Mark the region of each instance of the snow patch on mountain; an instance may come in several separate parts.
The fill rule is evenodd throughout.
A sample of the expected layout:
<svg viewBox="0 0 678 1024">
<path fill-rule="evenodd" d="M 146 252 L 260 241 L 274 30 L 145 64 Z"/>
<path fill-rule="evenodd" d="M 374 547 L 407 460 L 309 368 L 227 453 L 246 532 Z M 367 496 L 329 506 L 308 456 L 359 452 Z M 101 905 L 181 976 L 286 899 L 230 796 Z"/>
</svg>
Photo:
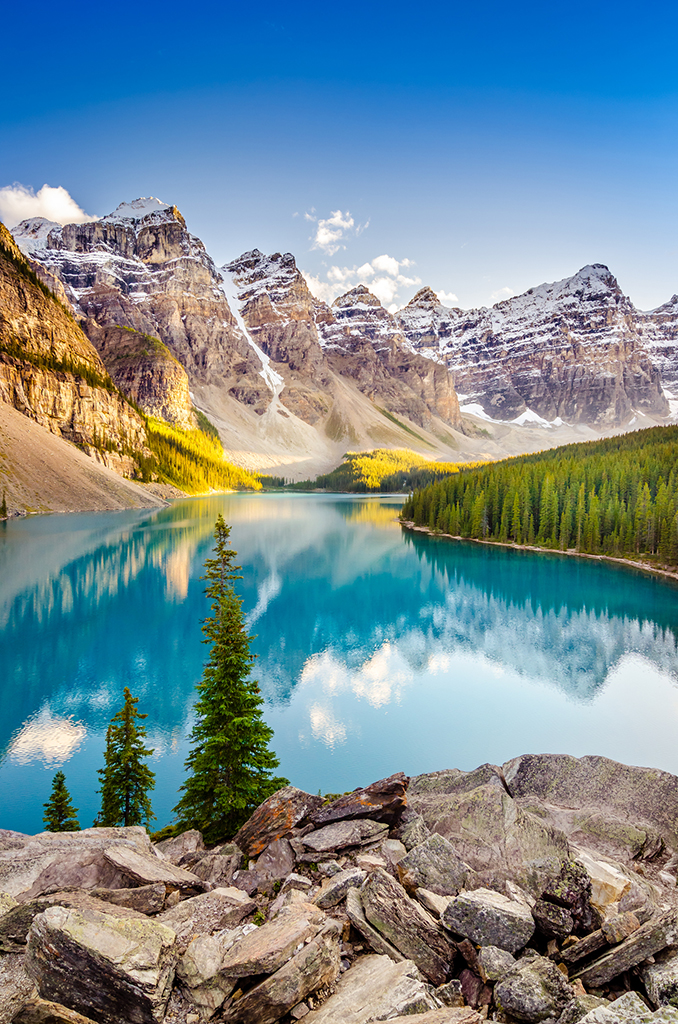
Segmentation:
<svg viewBox="0 0 678 1024">
<path fill-rule="evenodd" d="M 46 247 L 48 234 L 55 229 L 59 229 L 60 225 L 56 222 L 43 217 L 34 217 L 22 221 L 12 229 L 12 234 L 18 246 L 25 255 L 29 255 L 35 251 Z"/>
<path fill-rule="evenodd" d="M 130 220 L 137 220 L 142 219 L 150 214 L 161 213 L 172 208 L 169 205 L 154 197 L 142 197 L 128 203 L 123 202 L 111 213 L 101 219 L 105 221 Z"/>
<path fill-rule="evenodd" d="M 274 401 L 277 401 L 284 387 L 284 381 L 281 375 L 272 368 L 270 359 L 256 343 L 251 336 L 240 311 L 238 288 L 233 276 L 226 267 L 222 267 L 221 272 L 223 279 L 222 290 L 227 300 L 232 313 L 242 333 L 260 360 L 262 367 L 260 374 L 272 392 Z"/>
</svg>

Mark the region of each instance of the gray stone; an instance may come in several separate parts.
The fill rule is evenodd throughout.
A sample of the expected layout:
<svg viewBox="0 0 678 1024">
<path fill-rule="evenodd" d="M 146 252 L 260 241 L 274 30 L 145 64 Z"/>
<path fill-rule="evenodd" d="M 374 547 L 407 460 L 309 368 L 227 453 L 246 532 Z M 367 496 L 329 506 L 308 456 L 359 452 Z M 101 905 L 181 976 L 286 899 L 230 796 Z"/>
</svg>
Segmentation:
<svg viewBox="0 0 678 1024">
<path fill-rule="evenodd" d="M 535 905 L 532 909 L 532 915 L 540 932 L 547 937 L 564 938 L 571 934 L 574 925 L 572 915 L 568 909 L 541 899 L 536 901 Z"/>
<path fill-rule="evenodd" d="M 32 836 L 0 829 L 0 890 L 14 896 L 29 891 L 31 896 L 36 895 L 51 886 L 77 885 L 83 888 L 95 885 L 110 886 L 110 882 L 99 878 L 98 873 L 90 880 L 80 866 L 76 869 L 82 873 L 74 879 L 68 872 L 70 863 L 84 865 L 90 860 L 98 866 L 104 863 L 99 855 L 107 848 L 118 845 L 137 850 L 141 854 L 152 854 L 152 847 L 145 828 L 138 826 L 123 828 L 94 828 L 71 833 L 43 833 Z M 33 889 L 34 883 L 51 864 L 61 870 L 62 874 L 49 880 Z"/>
<path fill-rule="evenodd" d="M 383 869 L 378 869 L 368 876 L 360 892 L 361 900 L 365 916 L 378 931 L 406 957 L 414 961 L 422 972 L 437 986 L 448 980 L 457 950 L 433 920 L 415 901 L 410 899 L 402 886 Z"/>
<path fill-rule="evenodd" d="M 314 937 L 326 923 L 326 915 L 319 908 L 306 903 L 297 903 L 292 906 L 283 908 L 273 921 L 268 922 L 247 935 L 228 952 L 222 964 L 222 972 L 226 978 L 239 978 L 276 972 L 291 956 L 296 948 Z"/>
<path fill-rule="evenodd" d="M 468 1006 L 463 1007 L 445 1007 L 416 1015 L 416 1024 L 479 1024 L 484 1018 L 475 1010 Z M 394 1018 L 388 1018 L 391 1024 L 413 1024 L 411 1014 Z"/>
<path fill-rule="evenodd" d="M 272 1024 L 318 989 L 332 984 L 340 973 L 339 939 L 341 932 L 341 923 L 329 919 L 310 941 L 303 942 L 301 948 L 295 947 L 294 955 L 280 966 L 272 975 L 248 990 L 245 994 L 221 1011 L 221 1019 L 232 1024 Z"/>
<path fill-rule="evenodd" d="M 0 918 L 6 913 L 17 905 L 17 901 L 9 894 L 4 892 L 0 892 Z"/>
<path fill-rule="evenodd" d="M 16 954 L 6 954 L 0 955 L 0 1024 L 10 1024 L 16 1014 L 24 1004 L 34 988 L 34 983 L 25 970 L 25 953 Z"/>
<path fill-rule="evenodd" d="M 191 869 L 196 876 L 217 886 L 228 886 L 232 884 L 235 873 L 243 868 L 245 859 L 243 852 L 233 844 L 228 844 L 217 851 L 213 851 L 201 858 Z"/>
<path fill-rule="evenodd" d="M 184 868 L 178 867 L 154 854 L 144 855 L 125 846 L 115 846 L 104 850 L 105 859 L 111 864 L 124 876 L 141 885 L 163 883 L 169 888 L 185 892 L 202 892 L 208 887 L 203 880 Z"/>
<path fill-rule="evenodd" d="M 578 941 L 564 948 L 557 954 L 559 961 L 570 967 L 579 961 L 605 947 L 607 944 L 604 934 L 601 930 L 596 930 Z"/>
<path fill-rule="evenodd" d="M 200 859 L 208 853 L 204 843 L 202 835 L 198 830 L 191 829 L 175 837 L 160 841 L 154 845 L 155 850 L 164 858 L 176 866 L 184 866 L 190 869 Z"/>
<path fill-rule="evenodd" d="M 359 891 L 351 887 L 346 894 L 346 913 L 352 925 L 363 937 L 376 954 L 385 955 L 395 962 L 403 962 L 405 958 L 377 929 L 372 926 L 365 916 Z"/>
<path fill-rule="evenodd" d="M 496 946 L 482 946 L 477 955 L 478 968 L 483 982 L 495 982 L 501 979 L 516 962 L 511 953 Z"/>
<path fill-rule="evenodd" d="M 435 832 L 425 841 L 412 849 L 397 863 L 397 871 L 400 882 L 410 893 L 420 887 L 442 895 L 455 895 L 463 888 L 469 873 L 469 867 L 463 861 L 449 841 Z"/>
<path fill-rule="evenodd" d="M 408 851 L 425 841 L 432 834 L 422 815 L 408 808 L 407 808 L 402 817 L 400 823 L 392 832 L 393 836 L 403 842 L 403 844 Z"/>
<path fill-rule="evenodd" d="M 631 910 L 615 915 L 615 916 L 603 922 L 601 929 L 608 943 L 615 944 L 620 942 L 627 938 L 640 927 L 640 922 L 635 914 Z"/>
<path fill-rule="evenodd" d="M 388 832 L 388 825 L 367 819 L 358 819 L 333 823 L 308 834 L 301 839 L 305 848 L 315 853 L 321 853 L 361 846 L 378 841 L 385 837 Z"/>
<path fill-rule="evenodd" d="M 410 807 L 422 813 L 429 828 L 449 839 L 458 854 L 481 878 L 495 884 L 507 879 L 513 879 L 534 896 L 540 896 L 545 883 L 559 872 L 569 853 L 566 837 L 562 831 L 523 808 L 508 794 L 500 769 L 491 765 L 484 765 L 469 774 L 452 769 L 412 779 L 408 796 Z"/>
<path fill-rule="evenodd" d="M 610 1005 L 608 1000 L 591 994 L 576 995 L 565 1007 L 561 1015 L 558 1019 L 557 1024 L 576 1024 L 592 1010 Z"/>
<path fill-rule="evenodd" d="M 176 934 L 178 947 L 182 953 L 195 936 L 223 929 L 234 928 L 247 916 L 256 910 L 256 903 L 242 891 L 234 887 L 217 889 L 188 899 L 159 915 L 156 919 L 171 928 Z"/>
<path fill-rule="evenodd" d="M 370 954 L 359 959 L 340 977 L 335 991 L 320 1008 L 311 1012 L 304 1020 L 309 1024 L 366 1024 L 371 1021 L 382 1020 L 399 1015 L 421 1014 L 438 1008 L 434 998 L 413 961 L 405 960 L 396 964 L 389 957 Z"/>
<path fill-rule="evenodd" d="M 517 1020 L 530 1024 L 559 1016 L 567 1004 L 574 996 L 574 990 L 559 970 L 550 960 L 534 954 L 522 958 L 516 962 L 496 985 L 494 991 L 495 1002 L 502 1011 Z"/>
<path fill-rule="evenodd" d="M 166 893 L 166 887 L 164 883 L 156 883 L 134 888 L 114 889 L 108 889 L 96 888 L 89 890 L 91 896 L 117 906 L 130 908 L 146 915 L 159 913 L 163 909 Z"/>
<path fill-rule="evenodd" d="M 262 853 L 256 861 L 256 872 L 264 879 L 283 880 L 294 870 L 296 857 L 287 839 L 279 839 L 271 843 Z"/>
<path fill-rule="evenodd" d="M 640 1024 L 646 1021 L 652 1022 L 654 1018 L 649 1012 L 646 1005 L 636 992 L 626 992 L 619 998 L 589 1011 L 584 1017 L 580 1018 L 579 1024 L 626 1024 Z"/>
<path fill-rule="evenodd" d="M 435 993 L 436 997 L 442 1005 L 449 1007 L 461 1007 L 465 1005 L 461 982 L 459 978 L 454 978 L 444 984 L 436 988 Z"/>
<path fill-rule="evenodd" d="M 386 863 L 387 870 L 397 878 L 397 864 L 407 855 L 407 848 L 400 840 L 391 838 L 383 841 L 380 848 L 380 851 Z"/>
<path fill-rule="evenodd" d="M 292 872 L 287 877 L 283 883 L 280 891 L 282 895 L 292 889 L 307 892 L 315 887 L 312 880 L 305 876 Z"/>
<path fill-rule="evenodd" d="M 678 1005 L 678 952 L 674 949 L 669 949 L 655 958 L 655 963 L 642 966 L 640 972 L 642 980 L 650 1000 L 658 1006 L 669 1004 Z"/>
<path fill-rule="evenodd" d="M 29 936 L 26 966 L 42 997 L 58 1002 L 96 1020 L 101 1024 L 118 1024 L 122 1020 L 134 1024 L 154 1024 L 163 1013 L 170 995 L 177 955 L 175 932 L 160 922 L 134 918 L 116 918 L 90 910 L 81 911 L 54 905 L 34 919 Z"/>
<path fill-rule="evenodd" d="M 534 921 L 527 906 L 491 890 L 482 888 L 471 892 L 463 892 L 451 899 L 443 916 L 443 923 L 450 931 L 468 938 L 482 945 L 494 945 L 513 953 L 525 946 L 534 933 Z"/>
<path fill-rule="evenodd" d="M 221 964 L 226 953 L 234 943 L 232 935 L 242 936 L 242 928 L 232 932 L 224 932 L 213 935 L 203 934 L 197 936 L 192 940 L 176 968 L 176 975 L 188 1000 L 200 1009 L 202 1016 L 209 1018 L 219 1008 L 234 989 L 236 982 L 225 978 L 220 973 Z"/>
<path fill-rule="evenodd" d="M 650 920 L 617 946 L 605 953 L 597 960 L 574 975 L 588 988 L 597 988 L 606 984 L 617 975 L 622 973 L 663 949 L 678 942 L 678 914 L 674 911 L 668 911 L 658 918 Z"/>
<path fill-rule="evenodd" d="M 416 898 L 426 910 L 438 919 L 441 919 L 448 905 L 451 898 L 450 896 L 441 896 L 436 893 L 430 892 L 423 888 L 418 888 L 415 893 Z"/>
<path fill-rule="evenodd" d="M 51 906 L 64 906 L 79 910 L 91 910 L 117 917 L 126 917 L 144 919 L 144 915 L 128 907 L 118 907 L 90 895 L 89 891 L 69 890 L 70 891 L 46 894 L 18 904 L 0 918 L 0 950 L 6 952 L 23 951 L 31 925 L 35 917 Z"/>
<path fill-rule="evenodd" d="M 366 877 L 366 872 L 356 868 L 349 868 L 334 875 L 324 884 L 319 893 L 314 897 L 313 902 L 322 909 L 327 909 L 336 905 L 345 897 L 349 889 L 361 886 Z"/>
<path fill-rule="evenodd" d="M 328 860 L 318 865 L 318 869 L 320 873 L 328 877 L 330 877 L 342 870 L 341 865 L 335 860 Z"/>
</svg>

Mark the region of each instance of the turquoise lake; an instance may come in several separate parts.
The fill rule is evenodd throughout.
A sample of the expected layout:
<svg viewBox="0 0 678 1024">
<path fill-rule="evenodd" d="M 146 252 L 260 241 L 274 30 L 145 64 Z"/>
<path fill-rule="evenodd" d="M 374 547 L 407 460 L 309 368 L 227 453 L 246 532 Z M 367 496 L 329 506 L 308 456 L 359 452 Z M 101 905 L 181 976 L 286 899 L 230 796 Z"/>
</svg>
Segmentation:
<svg viewBox="0 0 678 1024">
<path fill-rule="evenodd" d="M 145 713 L 157 782 L 152 798 L 158 827 L 169 822 L 183 774 L 195 689 L 206 655 L 199 624 L 208 611 L 200 576 L 219 511 L 232 527 L 231 539 L 245 576 L 239 587 L 258 656 L 256 669 L 283 776 L 311 792 L 345 791 L 400 770 L 412 774 L 450 767 L 468 769 L 528 752 L 594 753 L 678 773 L 678 590 L 673 584 L 623 567 L 551 554 L 543 555 L 404 533 L 396 520 L 402 498 L 308 495 L 238 494 L 180 501 L 157 511 L 35 517 L 0 525 L 0 827 L 37 833 L 55 770 L 63 770 L 83 827 L 91 824 L 98 810 L 97 788 L 106 728 L 128 685 Z"/>
</svg>

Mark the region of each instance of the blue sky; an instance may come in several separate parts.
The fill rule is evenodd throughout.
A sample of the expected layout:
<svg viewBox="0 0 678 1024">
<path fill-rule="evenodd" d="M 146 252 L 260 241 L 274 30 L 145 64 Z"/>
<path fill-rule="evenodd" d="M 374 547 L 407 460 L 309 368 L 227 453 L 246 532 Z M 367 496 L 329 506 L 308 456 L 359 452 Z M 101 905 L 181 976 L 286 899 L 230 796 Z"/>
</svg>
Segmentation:
<svg viewBox="0 0 678 1024">
<path fill-rule="evenodd" d="M 13 6 L 3 14 L 5 44 L 0 68 L 0 186 L 63 187 L 88 215 L 106 214 L 121 201 L 152 194 L 177 205 L 219 264 L 249 248 L 292 252 L 326 297 L 364 280 L 388 305 L 406 302 L 423 283 L 464 307 L 486 304 L 539 283 L 570 275 L 589 261 L 606 263 L 639 308 L 653 308 L 678 291 L 678 63 L 675 57 L 678 9 L 673 3 L 571 3 L 564 5 L 486 3 L 329 5 L 128 3 Z"/>
</svg>

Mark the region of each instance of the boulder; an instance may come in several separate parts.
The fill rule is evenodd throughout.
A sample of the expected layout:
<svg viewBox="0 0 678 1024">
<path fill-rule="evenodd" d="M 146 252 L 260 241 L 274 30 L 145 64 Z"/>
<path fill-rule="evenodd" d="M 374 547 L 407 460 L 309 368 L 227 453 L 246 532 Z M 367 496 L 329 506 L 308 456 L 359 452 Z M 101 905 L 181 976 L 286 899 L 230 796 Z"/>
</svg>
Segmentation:
<svg viewBox="0 0 678 1024">
<path fill-rule="evenodd" d="M 484 1018 L 476 1011 L 470 1007 L 445 1007 L 416 1015 L 416 1024 L 480 1024 Z M 411 1015 L 389 1018 L 390 1024 L 413 1024 Z"/>
<path fill-rule="evenodd" d="M 459 978 L 454 978 L 442 985 L 437 987 L 435 991 L 436 998 L 443 1006 L 450 1007 L 461 1007 L 465 1006 L 462 990 L 461 982 Z"/>
<path fill-rule="evenodd" d="M 387 870 L 397 878 L 397 865 L 406 855 L 408 851 L 404 844 L 399 839 L 387 839 L 382 842 L 380 849 L 381 854 L 385 861 Z"/>
<path fill-rule="evenodd" d="M 512 1018 L 530 1024 L 551 1018 L 557 1018 L 575 994 L 573 989 L 564 976 L 551 961 L 536 954 L 525 956 L 516 962 L 494 987 L 494 998 L 498 1007 Z"/>
<path fill-rule="evenodd" d="M 401 841 L 408 851 L 423 842 L 429 837 L 431 833 L 422 815 L 418 813 L 408 806 L 401 816 L 400 822 L 392 831 L 393 837 Z"/>
<path fill-rule="evenodd" d="M 592 1009 L 579 1019 L 579 1024 L 625 1024 L 652 1024 L 654 1018 L 643 1001 L 637 993 L 631 991 L 625 993 L 615 1000 Z"/>
<path fill-rule="evenodd" d="M 587 851 L 577 850 L 577 860 L 586 870 L 591 880 L 591 905 L 604 917 L 608 907 L 612 904 L 617 904 L 621 899 L 631 888 L 631 881 L 619 867 L 609 862 L 594 858 Z"/>
<path fill-rule="evenodd" d="M 532 909 L 532 915 L 539 931 L 548 938 L 565 938 L 572 932 L 574 924 L 572 915 L 568 909 L 541 899 L 536 901 L 535 905 Z"/>
<path fill-rule="evenodd" d="M 91 1018 L 86 1017 L 76 1011 L 54 1002 L 37 997 L 33 997 L 28 1000 L 20 1011 L 13 1019 L 12 1024 L 93 1024 Z"/>
<path fill-rule="evenodd" d="M 189 871 L 160 858 L 155 853 L 145 855 L 126 847 L 119 846 L 107 848 L 104 852 L 105 859 L 124 876 L 140 885 L 163 883 L 169 888 L 184 892 L 203 892 L 208 887 L 204 881 Z"/>
<path fill-rule="evenodd" d="M 196 876 L 217 886 L 230 886 L 236 873 L 244 867 L 245 857 L 242 851 L 234 844 L 227 844 L 217 850 L 213 850 L 208 854 L 202 857 L 191 869 Z"/>
<path fill-rule="evenodd" d="M 460 978 L 462 993 L 465 1003 L 475 1008 L 483 1006 L 489 1006 L 492 999 L 492 991 L 489 986 L 485 985 L 480 977 L 468 968 L 461 971 Z"/>
<path fill-rule="evenodd" d="M 156 919 L 171 928 L 176 933 L 178 949 L 182 952 L 187 948 L 194 936 L 219 930 L 235 928 L 245 917 L 256 910 L 256 903 L 242 891 L 234 887 L 218 888 L 210 892 L 187 899 L 159 915 Z"/>
<path fill-rule="evenodd" d="M 91 910 L 80 911 L 62 906 L 52 906 L 34 919 L 29 936 L 26 967 L 43 998 L 53 1000 L 94 1019 L 100 1024 L 154 1024 L 163 1013 L 170 995 L 176 961 L 178 956 L 174 932 L 162 923 L 145 919 L 117 918 Z"/>
<path fill-rule="evenodd" d="M 579 994 L 574 997 L 565 1007 L 558 1020 L 558 1024 L 576 1024 L 592 1010 L 610 1005 L 609 1001 L 603 998 L 590 994 Z"/>
<path fill-rule="evenodd" d="M 601 927 L 601 930 L 607 942 L 612 945 L 619 943 L 632 934 L 640 928 L 640 922 L 635 914 L 631 911 L 627 911 L 616 915 L 603 923 Z"/>
<path fill-rule="evenodd" d="M 98 885 L 113 887 L 110 882 L 99 877 L 98 869 L 105 862 L 95 855 L 112 846 L 123 846 L 143 854 L 152 854 L 152 847 L 146 830 L 139 826 L 121 828 L 93 828 L 71 833 L 42 833 L 32 837 L 0 828 L 0 890 L 14 896 L 30 890 L 31 895 L 37 895 L 50 886 L 76 885 L 83 887 Z M 33 888 L 35 882 L 50 865 L 58 866 L 60 874 Z M 91 881 L 82 868 L 87 866 L 88 856 L 97 866 L 93 869 Z M 74 878 L 70 866 L 72 862 L 74 871 L 81 872 Z"/>
<path fill-rule="evenodd" d="M 259 806 L 234 837 L 233 842 L 249 857 L 257 857 L 271 842 L 287 836 L 303 819 L 322 806 L 322 798 L 305 792 L 289 785 L 276 792 Z"/>
<path fill-rule="evenodd" d="M 463 892 L 451 899 L 443 915 L 443 923 L 450 931 L 468 938 L 481 945 L 493 945 L 513 953 L 525 946 L 532 936 L 535 928 L 534 921 L 527 905 L 490 890 L 483 888 L 469 892 Z"/>
<path fill-rule="evenodd" d="M 583 865 L 573 860 L 569 859 L 563 863 L 559 876 L 548 881 L 541 894 L 542 900 L 567 910 L 571 916 L 574 930 L 581 932 L 592 931 L 599 923 L 598 915 L 591 907 L 592 884 L 591 878 Z"/>
<path fill-rule="evenodd" d="M 398 820 L 407 803 L 406 794 L 410 779 L 400 771 L 387 778 L 374 783 L 369 786 L 341 796 L 328 805 L 321 807 L 309 814 L 308 820 L 316 827 L 334 822 L 365 818 L 393 825 Z"/>
<path fill-rule="evenodd" d="M 313 902 L 322 909 L 328 909 L 338 904 L 346 895 L 350 887 L 360 887 L 366 878 L 366 872 L 358 868 L 348 868 L 326 880 L 318 894 L 314 897 Z"/>
<path fill-rule="evenodd" d="M 281 880 L 285 878 L 294 870 L 296 859 L 290 843 L 285 839 L 279 839 L 268 845 L 256 861 L 256 872 L 263 879 Z"/>
<path fill-rule="evenodd" d="M 95 888 L 88 891 L 93 898 L 107 902 L 116 906 L 129 908 L 146 915 L 159 913 L 163 908 L 167 891 L 164 883 L 160 882 L 134 888 L 114 889 Z"/>
<path fill-rule="evenodd" d="M 49 907 L 58 905 L 80 910 L 91 910 L 116 917 L 124 917 L 144 919 L 144 915 L 129 908 L 115 906 L 105 901 L 94 898 L 87 891 L 70 890 L 65 892 L 57 892 L 46 895 L 18 904 L 0 919 L 0 951 L 8 952 L 23 951 L 26 944 L 29 931 L 34 918 L 45 911 Z"/>
<path fill-rule="evenodd" d="M 318 989 L 332 984 L 340 973 L 339 939 L 341 934 L 341 923 L 329 919 L 310 941 L 304 942 L 301 948 L 272 974 L 230 1004 L 221 1014 L 221 1020 L 233 1024 L 272 1024 L 307 997 Z"/>
<path fill-rule="evenodd" d="M 388 825 L 367 819 L 358 820 L 340 821 L 325 826 L 304 836 L 300 840 L 304 848 L 316 854 L 330 853 L 334 851 L 357 847 L 370 843 L 374 843 L 386 837 L 388 833 Z"/>
<path fill-rule="evenodd" d="M 403 887 L 383 869 L 379 869 L 368 876 L 361 889 L 360 896 L 366 919 L 407 958 L 412 960 L 426 977 L 435 985 L 443 984 L 449 977 L 456 953 L 456 947 L 445 937 L 442 930 L 418 904 L 409 898 Z"/>
<path fill-rule="evenodd" d="M 314 888 L 313 882 L 308 877 L 292 872 L 287 877 L 283 883 L 280 892 L 283 894 L 291 890 L 298 890 L 302 892 L 307 893 Z M 340 867 L 337 873 L 341 872 Z"/>
<path fill-rule="evenodd" d="M 225 931 L 214 935 L 204 934 L 196 936 L 191 942 L 177 965 L 176 975 L 188 1000 L 200 1009 L 202 1016 L 209 1018 L 220 1007 L 236 986 L 236 981 L 223 977 L 219 971 L 226 952 L 241 938 L 257 926 L 250 924 L 231 931 Z"/>
<path fill-rule="evenodd" d="M 192 829 L 172 838 L 167 839 L 154 844 L 154 849 L 160 856 L 176 866 L 183 866 L 191 869 L 197 861 L 208 853 L 204 843 L 202 835 L 198 830 Z"/>
<path fill-rule="evenodd" d="M 0 1024 L 10 1024 L 16 1014 L 25 1003 L 34 988 L 34 983 L 27 973 L 25 966 L 25 956 L 23 952 L 19 954 L 6 954 L 0 955 Z"/>
<path fill-rule="evenodd" d="M 363 937 L 367 942 L 370 948 L 377 954 L 385 955 L 395 962 L 401 962 L 405 960 L 404 956 L 366 919 L 359 891 L 352 887 L 346 894 L 346 913 L 352 925 Z"/>
<path fill-rule="evenodd" d="M 489 945 L 480 947 L 477 956 L 478 968 L 480 976 L 485 983 L 498 981 L 511 969 L 516 962 L 511 953 L 496 946 Z"/>
<path fill-rule="evenodd" d="M 678 1005 L 678 950 L 670 949 L 656 956 L 654 964 L 643 965 L 640 970 L 641 977 L 647 993 L 651 1001 L 658 1006 L 669 1004 Z"/>
<path fill-rule="evenodd" d="M 397 864 L 397 874 L 402 885 L 411 893 L 420 887 L 442 895 L 455 895 L 463 888 L 471 869 L 463 861 L 449 841 L 435 832 L 422 843 L 409 851 Z"/>
<path fill-rule="evenodd" d="M 225 977 L 234 979 L 263 974 L 271 974 L 279 969 L 292 955 L 296 947 L 313 938 L 326 923 L 326 915 L 319 908 L 306 903 L 300 903 L 282 909 L 275 919 L 264 924 L 244 937 L 226 954 L 221 969 Z"/>
<path fill-rule="evenodd" d="M 678 914 L 671 910 L 645 923 L 621 943 L 605 953 L 598 959 L 575 974 L 587 988 L 598 988 L 608 983 L 611 979 L 637 965 L 650 956 L 669 946 L 678 944 Z"/>
<path fill-rule="evenodd" d="M 434 998 L 415 964 L 408 959 L 396 964 L 387 956 L 368 955 L 359 959 L 340 977 L 335 991 L 319 1009 L 311 1011 L 304 1019 L 307 1024 L 365 1024 L 371 1021 L 382 1020 L 393 1017 L 420 1014 L 438 1008 Z"/>
<path fill-rule="evenodd" d="M 412 779 L 408 794 L 409 805 L 422 814 L 429 829 L 448 839 L 461 859 L 487 883 L 496 887 L 508 878 L 516 881 L 534 896 L 540 896 L 545 882 L 558 874 L 569 853 L 566 837 L 561 830 L 519 806 L 506 789 L 500 769 L 491 765 L 485 765 L 469 773 L 452 770 L 437 772 Z"/>
</svg>

